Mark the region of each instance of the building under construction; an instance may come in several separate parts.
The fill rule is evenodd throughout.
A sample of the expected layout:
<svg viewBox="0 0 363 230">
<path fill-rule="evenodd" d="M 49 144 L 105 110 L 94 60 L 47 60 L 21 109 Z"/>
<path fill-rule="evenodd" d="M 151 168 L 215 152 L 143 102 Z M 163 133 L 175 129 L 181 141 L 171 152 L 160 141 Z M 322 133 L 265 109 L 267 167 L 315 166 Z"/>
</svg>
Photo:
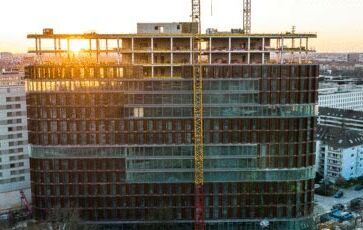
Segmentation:
<svg viewBox="0 0 363 230">
<path fill-rule="evenodd" d="M 83 220 L 124 229 L 140 229 L 154 227 L 169 226 L 173 229 L 256 229 L 311 229 L 310 222 L 313 210 L 314 166 L 318 66 L 309 60 L 309 40 L 317 35 L 296 33 L 272 34 L 222 33 L 196 34 L 198 23 L 139 23 L 137 34 L 56 34 L 48 28 L 41 34 L 29 34 L 28 38 L 35 39 L 38 64 L 26 68 L 29 127 L 29 141 L 31 145 L 31 177 L 33 208 L 36 218 L 45 218 L 50 209 L 63 208 L 76 209 Z M 86 46 L 75 53 L 71 47 L 74 41 L 85 42 Z M 44 42 L 52 43 L 52 47 L 45 48 Z"/>
</svg>

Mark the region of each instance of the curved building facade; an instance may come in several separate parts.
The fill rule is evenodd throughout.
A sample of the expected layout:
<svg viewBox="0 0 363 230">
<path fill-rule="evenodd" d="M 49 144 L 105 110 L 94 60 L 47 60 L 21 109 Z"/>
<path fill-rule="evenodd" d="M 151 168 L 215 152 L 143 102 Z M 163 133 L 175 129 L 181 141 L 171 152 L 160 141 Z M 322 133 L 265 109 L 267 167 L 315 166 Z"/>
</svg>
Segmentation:
<svg viewBox="0 0 363 230">
<path fill-rule="evenodd" d="M 124 229 L 139 229 L 162 225 L 171 226 L 175 229 L 192 229 L 194 225 L 194 159 L 193 136 L 193 89 L 192 66 L 188 63 L 176 66 L 172 62 L 170 70 L 161 71 L 165 66 L 133 63 L 132 65 L 117 64 L 69 64 L 35 65 L 27 68 L 27 96 L 29 120 L 29 140 L 32 145 L 31 158 L 31 182 L 34 213 L 37 218 L 45 218 L 50 209 L 61 208 L 76 209 L 83 220 Z M 218 64 L 208 63 L 202 66 L 204 98 L 204 210 L 206 229 L 260 229 L 261 220 L 268 220 L 272 229 L 310 229 L 313 204 L 315 145 L 318 66 L 313 64 Z M 166 75 L 175 75 L 162 78 L 155 76 L 162 73 Z M 140 53 L 132 53 L 133 60 Z"/>
</svg>

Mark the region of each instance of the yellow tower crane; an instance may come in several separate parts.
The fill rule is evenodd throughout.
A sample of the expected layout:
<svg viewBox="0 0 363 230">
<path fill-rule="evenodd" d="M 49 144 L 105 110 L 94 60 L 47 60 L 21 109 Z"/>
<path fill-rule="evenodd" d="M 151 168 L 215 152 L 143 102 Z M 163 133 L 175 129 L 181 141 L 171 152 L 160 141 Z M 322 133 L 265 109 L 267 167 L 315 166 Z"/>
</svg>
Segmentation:
<svg viewBox="0 0 363 230">
<path fill-rule="evenodd" d="M 195 209 L 195 221 L 194 230 L 205 230 L 204 213 L 204 142 L 203 119 L 203 78 L 202 55 L 202 48 L 201 25 L 201 7 L 200 0 L 192 0 L 192 22 L 198 23 L 198 32 L 193 35 L 192 49 L 193 51 L 192 59 L 193 77 L 193 110 L 194 132 L 194 171 L 195 201 L 194 205 Z M 243 0 L 243 28 L 245 33 L 248 34 L 251 32 L 251 0 Z M 196 56 L 194 52 L 197 48 L 198 53 Z"/>
</svg>

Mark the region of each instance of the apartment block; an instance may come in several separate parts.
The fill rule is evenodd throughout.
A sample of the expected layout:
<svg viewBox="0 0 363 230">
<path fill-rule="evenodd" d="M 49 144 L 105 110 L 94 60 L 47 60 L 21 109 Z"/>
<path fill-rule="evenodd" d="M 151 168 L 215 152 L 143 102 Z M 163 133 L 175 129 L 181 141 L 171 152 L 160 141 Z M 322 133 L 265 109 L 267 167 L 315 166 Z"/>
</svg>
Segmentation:
<svg viewBox="0 0 363 230">
<path fill-rule="evenodd" d="M 363 134 L 359 132 L 350 130 L 343 128 L 320 126 L 318 132 L 318 145 L 317 149 L 319 157 L 319 165 L 318 172 L 326 179 L 335 182 L 337 178 L 342 177 L 347 180 L 348 180 L 363 176 Z"/>
<path fill-rule="evenodd" d="M 29 157 L 27 123 L 26 103 L 26 99 L 24 82 L 19 75 L 0 75 L 0 197 L 1 205 L 0 209 L 11 208 L 16 205 L 20 205 L 20 199 L 19 190 L 30 188 Z M 7 199 L 14 195 L 17 199 Z"/>
</svg>

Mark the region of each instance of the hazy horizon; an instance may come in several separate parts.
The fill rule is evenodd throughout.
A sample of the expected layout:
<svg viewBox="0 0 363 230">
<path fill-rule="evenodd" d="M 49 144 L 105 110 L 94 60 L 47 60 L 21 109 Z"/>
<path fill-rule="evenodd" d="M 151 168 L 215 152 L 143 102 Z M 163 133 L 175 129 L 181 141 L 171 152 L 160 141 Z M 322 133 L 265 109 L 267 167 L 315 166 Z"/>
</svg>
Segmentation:
<svg viewBox="0 0 363 230">
<path fill-rule="evenodd" d="M 55 33 L 83 33 L 87 31 L 95 31 L 99 33 L 136 33 L 136 22 L 167 22 L 190 21 L 191 7 L 191 0 L 155 0 L 151 1 L 143 0 L 135 0 L 125 3 L 115 0 L 106 0 L 102 1 L 90 0 L 86 1 L 56 0 L 49 1 L 45 0 L 14 0 L 2 2 L 2 13 L 0 17 L 2 24 L 0 35 L 0 52 L 7 51 L 17 53 L 26 53 L 29 47 L 34 46 L 33 42 L 26 39 L 27 33 L 41 33 L 43 28 L 54 28 Z M 318 39 L 312 44 L 320 52 L 363 52 L 363 29 L 361 25 L 363 21 L 363 0 L 252 0 L 252 33 L 266 33 L 273 32 L 277 33 L 290 31 L 292 26 L 296 26 L 298 32 L 318 32 Z M 203 32 L 207 28 L 217 28 L 222 31 L 242 27 L 242 0 L 202 0 L 202 22 Z M 211 1 L 213 1 L 213 16 L 211 10 Z"/>
</svg>

